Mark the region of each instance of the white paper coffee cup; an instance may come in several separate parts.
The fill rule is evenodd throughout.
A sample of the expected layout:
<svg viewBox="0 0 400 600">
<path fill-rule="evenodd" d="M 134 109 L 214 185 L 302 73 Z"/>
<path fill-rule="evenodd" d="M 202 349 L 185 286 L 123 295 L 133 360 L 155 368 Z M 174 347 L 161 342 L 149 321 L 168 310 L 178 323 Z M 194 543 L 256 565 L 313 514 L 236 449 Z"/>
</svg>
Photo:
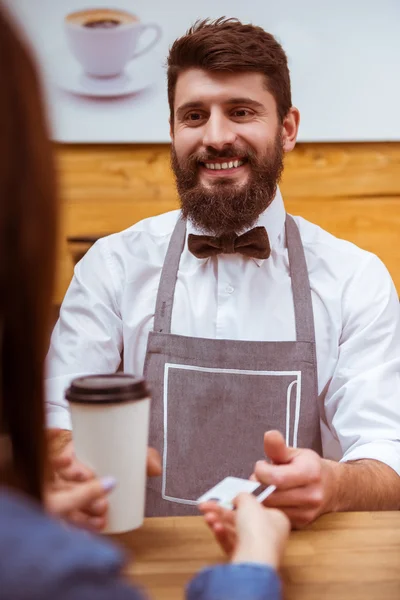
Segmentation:
<svg viewBox="0 0 400 600">
<path fill-rule="evenodd" d="M 146 469 L 149 425 L 150 395 L 144 379 L 124 374 L 86 376 L 75 379 L 66 393 L 71 413 L 74 449 L 78 460 L 93 470 L 98 477 L 113 476 L 117 481 L 116 487 L 109 496 L 109 509 L 107 525 L 103 533 L 119 533 L 135 529 L 143 525 L 145 506 L 146 478 Z"/>
</svg>

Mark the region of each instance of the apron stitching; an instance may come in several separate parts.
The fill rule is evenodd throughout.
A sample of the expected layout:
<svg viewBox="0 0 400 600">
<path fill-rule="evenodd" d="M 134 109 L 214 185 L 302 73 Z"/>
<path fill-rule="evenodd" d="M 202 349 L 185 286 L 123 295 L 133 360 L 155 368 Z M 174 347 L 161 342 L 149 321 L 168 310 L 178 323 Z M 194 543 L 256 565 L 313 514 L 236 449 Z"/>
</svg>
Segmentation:
<svg viewBox="0 0 400 600">
<path fill-rule="evenodd" d="M 168 501 L 173 502 L 179 503 L 181 504 L 192 505 L 196 506 L 197 505 L 197 501 L 190 500 L 186 499 L 177 498 L 169 496 L 162 494 L 162 498 Z"/>
<path fill-rule="evenodd" d="M 162 486 L 162 496 L 165 497 L 166 491 L 166 480 L 167 458 L 167 454 L 168 450 L 167 446 L 168 442 L 168 432 L 167 428 L 168 416 L 168 382 L 169 368 L 170 364 L 168 362 L 164 367 L 164 376 L 163 399 L 164 408 L 163 423 L 164 433 L 163 456 Z"/>
<path fill-rule="evenodd" d="M 297 381 L 296 392 L 296 410 L 295 415 L 294 432 L 293 447 L 297 448 L 298 428 L 299 428 L 300 418 L 301 395 L 302 373 L 300 370 L 299 377 Z"/>
<path fill-rule="evenodd" d="M 236 374 L 255 375 L 269 375 L 273 376 L 292 375 L 301 376 L 301 371 L 296 370 L 294 371 L 280 371 L 259 370 L 237 369 L 224 368 L 206 367 L 202 367 L 197 365 L 193 365 L 174 363 L 166 363 L 164 368 L 180 368 L 184 370 L 192 370 L 205 372 L 220 373 Z"/>
<path fill-rule="evenodd" d="M 289 446 L 290 444 L 290 429 L 291 397 L 291 392 L 294 385 L 297 384 L 297 380 L 295 380 L 288 386 L 287 393 L 286 414 L 286 445 Z M 295 435 L 294 433 L 293 438 L 294 440 Z"/>
</svg>

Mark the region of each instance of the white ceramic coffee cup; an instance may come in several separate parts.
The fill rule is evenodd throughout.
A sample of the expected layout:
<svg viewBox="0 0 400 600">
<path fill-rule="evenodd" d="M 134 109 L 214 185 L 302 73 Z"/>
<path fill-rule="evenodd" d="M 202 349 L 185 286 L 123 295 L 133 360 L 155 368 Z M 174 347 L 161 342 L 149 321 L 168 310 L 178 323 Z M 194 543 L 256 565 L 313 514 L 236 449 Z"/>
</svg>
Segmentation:
<svg viewBox="0 0 400 600">
<path fill-rule="evenodd" d="M 122 72 L 129 61 L 144 54 L 154 47 L 161 37 L 161 27 L 154 23 L 141 24 L 136 16 L 126 11 L 113 11 L 109 8 L 108 12 L 115 15 L 121 15 L 121 22 L 118 26 L 107 29 L 86 27 L 80 20 L 80 15 L 88 15 L 87 19 L 95 18 L 96 9 L 88 10 L 71 13 L 65 17 L 65 27 L 68 44 L 71 51 L 88 75 L 95 77 L 108 77 L 115 76 Z M 148 30 L 153 30 L 155 37 L 143 48 L 137 49 L 138 42 L 143 33 Z M 107 13 L 107 9 L 101 11 L 101 14 Z"/>
<path fill-rule="evenodd" d="M 119 533 L 136 529 L 143 524 L 145 508 L 147 455 L 149 422 L 150 396 L 144 379 L 123 374 L 99 375 L 76 378 L 71 384 L 66 394 L 71 414 L 74 451 L 79 460 L 94 471 L 98 477 L 113 476 L 117 481 L 117 485 L 109 496 L 109 509 L 106 529 L 103 533 Z"/>
</svg>

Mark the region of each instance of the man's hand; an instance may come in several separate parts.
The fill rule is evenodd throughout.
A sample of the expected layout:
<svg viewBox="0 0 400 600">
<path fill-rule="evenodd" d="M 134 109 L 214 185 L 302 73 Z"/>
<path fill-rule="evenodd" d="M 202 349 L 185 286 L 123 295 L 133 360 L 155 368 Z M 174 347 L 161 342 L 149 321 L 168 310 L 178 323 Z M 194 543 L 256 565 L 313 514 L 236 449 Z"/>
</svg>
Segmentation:
<svg viewBox="0 0 400 600">
<path fill-rule="evenodd" d="M 345 462 L 337 462 L 321 458 L 312 450 L 287 447 L 281 434 L 276 431 L 270 431 L 264 435 L 264 448 L 266 456 L 271 460 L 273 464 L 263 461 L 257 462 L 252 478 L 266 485 L 275 484 L 278 489 L 264 502 L 265 506 L 276 507 L 284 511 L 296 528 L 304 527 L 326 512 L 353 511 L 400 510 L 400 478 L 396 471 L 386 464 L 376 459 L 362 459 Z"/>
<path fill-rule="evenodd" d="M 270 459 L 272 464 L 266 461 L 258 461 L 255 466 L 254 474 L 251 478 L 259 481 L 265 485 L 275 484 L 278 488 L 265 500 L 264 505 L 281 509 L 288 516 L 294 528 L 301 528 L 311 523 L 320 515 L 334 510 L 335 484 L 336 477 L 334 463 L 323 459 L 316 453 L 309 449 L 299 449 L 286 446 L 285 440 L 278 431 L 270 431 L 265 433 L 264 440 L 264 449 L 266 457 Z"/>
<path fill-rule="evenodd" d="M 162 465 L 160 456 L 158 452 L 153 448 L 149 447 L 147 453 L 147 477 L 153 477 L 161 475 L 162 471 Z"/>
<path fill-rule="evenodd" d="M 273 509 L 265 509 L 251 494 L 240 494 L 235 500 L 236 512 L 224 509 L 214 502 L 207 502 L 200 506 L 200 510 L 204 513 L 206 522 L 212 530 L 216 538 L 233 563 L 254 562 L 269 565 L 275 568 L 279 566 L 290 529 L 289 519 L 280 511 Z"/>
<path fill-rule="evenodd" d="M 313 451 L 306 449 L 296 449 L 287 447 L 281 434 L 275 430 L 265 433 L 264 440 L 264 446 L 265 454 L 274 464 L 263 461 L 257 463 L 251 479 L 257 480 L 266 485 L 274 484 L 278 488 L 264 502 L 264 506 L 280 509 L 290 520 L 293 527 L 300 528 L 305 526 L 313 521 L 321 514 L 330 510 L 330 501 L 332 497 L 332 487 L 334 483 L 334 476 L 331 472 L 330 461 L 323 460 Z M 199 507 L 220 545 L 229 554 L 236 531 L 235 518 L 235 512 L 223 508 L 212 502 L 207 502 Z M 260 504 L 255 500 L 254 509 Z"/>
<path fill-rule="evenodd" d="M 268 431 L 264 437 L 264 448 L 266 457 L 272 462 L 258 461 L 251 479 L 256 480 L 267 486 L 273 484 L 278 488 L 264 502 L 264 506 L 278 508 L 286 514 L 294 528 L 301 528 L 311 523 L 318 517 L 326 512 L 348 511 L 400 510 L 400 477 L 391 467 L 377 460 L 367 459 L 339 463 L 322 458 L 312 450 L 287 447 L 281 434 L 276 431 Z M 226 552 L 229 552 L 235 532 L 235 514 L 211 502 L 203 504 L 200 508 L 219 542 Z"/>
</svg>

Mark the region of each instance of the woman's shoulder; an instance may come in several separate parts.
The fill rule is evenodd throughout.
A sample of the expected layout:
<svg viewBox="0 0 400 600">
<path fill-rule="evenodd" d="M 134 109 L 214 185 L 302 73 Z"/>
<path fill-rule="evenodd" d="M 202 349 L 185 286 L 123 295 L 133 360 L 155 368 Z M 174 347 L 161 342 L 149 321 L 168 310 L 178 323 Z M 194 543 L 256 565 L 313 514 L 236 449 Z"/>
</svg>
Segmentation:
<svg viewBox="0 0 400 600">
<path fill-rule="evenodd" d="M 97 599 L 110 598 L 114 600 L 140 598 L 136 591 L 121 582 L 119 576 L 124 563 L 124 555 L 111 544 L 92 535 L 63 524 L 47 516 L 38 505 L 19 494 L 4 488 L 0 488 L 0 579 L 3 598 L 36 599 L 56 598 L 60 600 L 72 598 L 89 598 L 95 595 Z M 110 592 L 106 596 L 108 587 Z"/>
</svg>

